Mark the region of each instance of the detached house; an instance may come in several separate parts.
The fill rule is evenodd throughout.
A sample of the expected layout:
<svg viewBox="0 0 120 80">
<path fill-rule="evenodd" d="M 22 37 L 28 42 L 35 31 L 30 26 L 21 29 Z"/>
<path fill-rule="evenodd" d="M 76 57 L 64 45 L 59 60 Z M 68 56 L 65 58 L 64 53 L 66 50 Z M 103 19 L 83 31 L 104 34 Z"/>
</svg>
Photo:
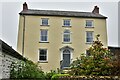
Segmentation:
<svg viewBox="0 0 120 80">
<path fill-rule="evenodd" d="M 25 57 L 35 62 L 38 62 L 44 71 L 54 70 L 57 68 L 62 68 L 60 69 L 68 68 L 71 62 L 81 55 L 81 53 L 86 53 L 87 55 L 87 51 L 86 50 L 88 49 L 95 39 L 95 35 L 99 34 L 101 35 L 100 39 L 103 43 L 106 48 L 107 46 L 107 39 L 106 20 L 107 17 L 106 17 L 100 14 L 99 13 L 99 7 L 95 6 L 92 12 L 83 12 L 67 11 L 47 10 L 40 10 L 28 9 L 28 7 L 26 3 L 24 3 L 23 6 L 23 10 L 19 13 L 20 15 L 19 25 L 17 49 L 19 53 L 20 53 Z"/>
</svg>

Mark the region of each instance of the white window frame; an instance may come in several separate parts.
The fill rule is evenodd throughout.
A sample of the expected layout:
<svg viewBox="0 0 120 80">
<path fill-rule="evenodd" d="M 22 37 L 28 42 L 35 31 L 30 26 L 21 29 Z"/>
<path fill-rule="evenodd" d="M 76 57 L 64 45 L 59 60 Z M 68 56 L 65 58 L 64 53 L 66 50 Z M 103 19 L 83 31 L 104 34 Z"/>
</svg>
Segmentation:
<svg viewBox="0 0 120 80">
<path fill-rule="evenodd" d="M 38 61 L 41 62 L 48 62 L 48 49 L 44 48 L 40 48 L 38 51 Z M 46 50 L 47 54 L 46 52 L 46 60 L 40 60 L 40 50 Z"/>
<path fill-rule="evenodd" d="M 94 37 L 94 31 L 86 31 L 86 43 L 91 43 L 89 44 L 93 43 Z M 92 32 L 92 42 L 87 42 L 87 34 L 88 32 Z"/>
<path fill-rule="evenodd" d="M 68 27 L 70 27 L 71 26 L 71 19 L 63 19 L 63 26 Z M 65 25 L 65 23 L 64 25 L 65 21 L 69 21 L 69 23 L 70 25 Z"/>
<path fill-rule="evenodd" d="M 70 30 L 69 30 L 70 34 L 69 32 L 70 37 L 70 41 L 69 42 L 65 42 L 64 39 L 64 35 L 65 33 L 64 32 L 69 29 L 66 29 L 63 31 L 62 38 L 62 42 L 65 43 L 71 43 L 72 39 L 71 36 L 72 34 Z M 68 33 L 67 32 L 67 34 L 68 34 Z"/>
<path fill-rule="evenodd" d="M 89 28 L 93 28 L 94 26 L 94 21 L 92 20 L 86 20 L 85 25 L 85 27 Z M 87 22 L 90 21 L 92 24 L 92 26 L 87 26 Z"/>
<path fill-rule="evenodd" d="M 40 42 L 48 42 L 48 30 L 46 29 L 41 29 L 40 32 Z M 46 30 L 47 32 L 47 41 L 42 41 L 41 36 L 42 36 L 41 32 L 42 30 Z"/>
<path fill-rule="evenodd" d="M 48 26 L 49 24 L 49 18 L 41 18 L 41 25 L 44 26 Z M 43 20 L 47 20 L 47 24 L 43 24 Z"/>
</svg>

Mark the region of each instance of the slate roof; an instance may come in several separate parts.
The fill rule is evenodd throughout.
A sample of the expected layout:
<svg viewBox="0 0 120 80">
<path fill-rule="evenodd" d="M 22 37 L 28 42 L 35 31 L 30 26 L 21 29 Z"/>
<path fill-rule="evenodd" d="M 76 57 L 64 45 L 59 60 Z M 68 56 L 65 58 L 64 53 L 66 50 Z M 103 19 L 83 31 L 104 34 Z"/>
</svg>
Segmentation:
<svg viewBox="0 0 120 80">
<path fill-rule="evenodd" d="M 84 12 L 70 11 L 64 11 L 50 10 L 39 10 L 27 9 L 29 10 L 22 11 L 18 14 L 23 15 L 33 15 L 46 16 L 57 16 L 70 17 L 75 17 L 88 18 L 96 18 L 104 19 L 108 18 L 102 15 L 97 13 L 88 12 Z"/>
<path fill-rule="evenodd" d="M 4 51 L 6 55 L 7 54 L 21 60 L 26 60 L 26 58 L 25 58 L 16 51 L 10 46 L 6 43 L 0 39 L 0 52 L 1 50 L 2 54 L 5 54 L 3 53 Z"/>
</svg>

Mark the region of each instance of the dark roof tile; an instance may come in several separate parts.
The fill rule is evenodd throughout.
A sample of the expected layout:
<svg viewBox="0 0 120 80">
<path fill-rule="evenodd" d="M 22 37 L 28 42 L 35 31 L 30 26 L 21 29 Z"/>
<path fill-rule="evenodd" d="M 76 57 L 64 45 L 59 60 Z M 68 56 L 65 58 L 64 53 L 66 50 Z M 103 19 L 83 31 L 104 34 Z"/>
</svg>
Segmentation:
<svg viewBox="0 0 120 80">
<path fill-rule="evenodd" d="M 97 14 L 90 12 L 84 12 L 70 11 L 64 11 L 50 10 L 37 10 L 29 9 L 25 11 L 21 11 L 20 14 L 21 15 L 34 15 L 47 16 L 58 16 L 71 17 L 77 17 L 90 18 L 98 18 L 105 19 L 108 18 L 100 14 L 95 13 Z"/>
</svg>

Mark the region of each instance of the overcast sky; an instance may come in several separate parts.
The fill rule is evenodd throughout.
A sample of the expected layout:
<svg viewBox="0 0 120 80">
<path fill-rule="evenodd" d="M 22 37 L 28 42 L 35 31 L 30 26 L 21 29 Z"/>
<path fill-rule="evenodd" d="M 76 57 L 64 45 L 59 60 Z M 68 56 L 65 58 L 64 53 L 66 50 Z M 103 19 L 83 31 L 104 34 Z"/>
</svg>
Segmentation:
<svg viewBox="0 0 120 80">
<path fill-rule="evenodd" d="M 59 10 L 72 11 L 76 11 L 91 12 L 96 4 L 100 9 L 100 14 L 101 14 L 108 17 L 107 21 L 107 25 L 108 41 L 108 45 L 111 46 L 116 46 L 117 48 L 118 44 L 118 4 L 117 0 L 113 1 L 110 2 L 105 0 L 100 2 L 91 2 L 87 0 L 82 1 L 82 0 L 80 1 L 82 2 L 53 2 L 55 1 L 49 2 L 43 2 L 39 1 L 35 2 L 31 0 L 32 1 L 27 2 L 28 6 L 29 9 L 33 9 L 46 10 Z M 25 1 L 20 2 L 16 1 L 9 2 L 5 0 L 5 1 L 0 2 L 0 39 L 1 39 L 11 46 L 15 49 L 16 49 L 17 43 L 18 28 L 19 22 L 19 12 L 22 11 L 22 5 L 24 2 Z"/>
</svg>

